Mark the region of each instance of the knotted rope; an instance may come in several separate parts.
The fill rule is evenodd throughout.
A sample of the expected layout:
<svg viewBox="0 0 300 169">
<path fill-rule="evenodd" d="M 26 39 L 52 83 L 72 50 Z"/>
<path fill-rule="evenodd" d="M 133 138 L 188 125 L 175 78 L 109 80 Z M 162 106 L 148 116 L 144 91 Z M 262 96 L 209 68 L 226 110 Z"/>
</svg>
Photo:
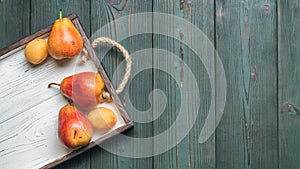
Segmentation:
<svg viewBox="0 0 300 169">
<path fill-rule="evenodd" d="M 125 57 L 126 63 L 126 68 L 125 73 L 121 82 L 116 90 L 116 93 L 119 94 L 123 91 L 128 81 L 131 74 L 131 69 L 132 63 L 130 55 L 129 56 L 128 52 L 122 45 L 115 41 L 109 38 L 105 37 L 101 37 L 96 39 L 95 39 L 92 44 L 93 49 L 94 48 L 101 43 L 106 43 L 110 44 L 118 49 L 122 52 L 124 59 Z M 88 53 L 85 49 L 83 49 L 84 57 L 82 57 L 83 61 L 86 61 Z"/>
</svg>

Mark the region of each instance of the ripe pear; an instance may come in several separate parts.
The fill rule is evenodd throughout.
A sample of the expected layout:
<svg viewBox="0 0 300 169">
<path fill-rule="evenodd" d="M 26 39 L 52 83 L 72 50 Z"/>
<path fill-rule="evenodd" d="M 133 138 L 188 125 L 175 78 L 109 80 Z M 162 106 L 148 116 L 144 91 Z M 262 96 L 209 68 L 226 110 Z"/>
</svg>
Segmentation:
<svg viewBox="0 0 300 169">
<path fill-rule="evenodd" d="M 88 144 L 92 138 L 94 132 L 91 124 L 84 114 L 78 110 L 75 106 L 69 105 L 67 105 L 63 107 L 59 110 L 58 133 L 59 138 L 67 147 L 72 149 L 80 147 Z"/>
<path fill-rule="evenodd" d="M 27 60 L 28 61 L 33 64 L 39 64 L 44 61 L 47 57 L 48 55 L 47 44 L 46 40 L 38 38 L 37 38 L 28 43 L 26 46 L 24 53 Z"/>
<path fill-rule="evenodd" d="M 60 18 L 56 20 L 53 26 L 49 36 L 48 39 L 48 51 L 49 53 L 54 59 L 59 60 L 66 58 L 71 58 L 77 55 L 82 51 L 83 47 L 83 42 L 82 38 L 80 34 L 72 22 L 69 18 L 62 18 L 62 15 L 60 10 Z"/>
<path fill-rule="evenodd" d="M 103 98 L 102 94 L 104 87 L 104 82 L 100 75 L 98 73 L 92 72 L 84 72 L 70 76 L 67 77 L 62 80 L 61 84 L 54 83 L 50 83 L 48 87 L 52 85 L 56 85 L 60 86 L 60 90 L 63 95 L 72 100 L 81 107 L 84 108 L 91 108 L 95 107 L 99 103 L 103 102 Z"/>
<path fill-rule="evenodd" d="M 95 109 L 91 111 L 90 111 L 87 117 L 91 123 L 94 127 L 95 128 L 103 132 L 108 130 L 114 127 L 117 121 L 117 117 L 116 116 L 112 110 L 104 107 L 99 107 Z"/>
</svg>

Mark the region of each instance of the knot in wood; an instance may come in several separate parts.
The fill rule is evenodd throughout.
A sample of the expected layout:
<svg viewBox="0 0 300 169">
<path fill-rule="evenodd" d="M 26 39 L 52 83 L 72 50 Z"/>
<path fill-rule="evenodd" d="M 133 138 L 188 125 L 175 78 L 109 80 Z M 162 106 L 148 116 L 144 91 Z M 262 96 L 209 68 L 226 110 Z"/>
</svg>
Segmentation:
<svg viewBox="0 0 300 169">
<path fill-rule="evenodd" d="M 265 5 L 264 4 L 263 9 L 265 12 L 269 11 L 270 6 L 269 5 Z"/>
</svg>

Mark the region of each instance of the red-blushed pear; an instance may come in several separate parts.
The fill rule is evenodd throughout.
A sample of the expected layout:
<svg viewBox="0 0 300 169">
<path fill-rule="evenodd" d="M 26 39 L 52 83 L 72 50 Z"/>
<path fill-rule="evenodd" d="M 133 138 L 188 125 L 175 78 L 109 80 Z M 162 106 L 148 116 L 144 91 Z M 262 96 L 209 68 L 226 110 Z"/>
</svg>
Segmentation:
<svg viewBox="0 0 300 169">
<path fill-rule="evenodd" d="M 68 98 L 78 105 L 83 108 L 92 108 L 103 101 L 103 96 L 104 82 L 100 75 L 98 73 L 92 72 L 83 72 L 64 78 L 61 83 L 61 84 L 54 83 L 50 83 L 48 87 L 52 85 L 59 85 L 60 87 L 61 93 Z"/>
<path fill-rule="evenodd" d="M 55 21 L 48 38 L 48 51 L 49 53 L 54 59 L 59 60 L 66 58 L 72 58 L 77 55 L 82 51 L 83 47 L 83 42 L 82 38 L 80 34 L 72 22 L 69 18 L 62 18 L 62 12 L 60 9 L 60 18 Z"/>
<path fill-rule="evenodd" d="M 93 136 L 94 130 L 93 132 L 93 127 L 90 122 L 83 113 L 78 110 L 75 106 L 69 105 L 65 105 L 67 106 L 62 107 L 59 112 L 58 127 L 58 134 L 59 138 L 63 143 L 66 146 L 71 149 L 77 148 L 89 144 L 89 143 Z"/>
</svg>

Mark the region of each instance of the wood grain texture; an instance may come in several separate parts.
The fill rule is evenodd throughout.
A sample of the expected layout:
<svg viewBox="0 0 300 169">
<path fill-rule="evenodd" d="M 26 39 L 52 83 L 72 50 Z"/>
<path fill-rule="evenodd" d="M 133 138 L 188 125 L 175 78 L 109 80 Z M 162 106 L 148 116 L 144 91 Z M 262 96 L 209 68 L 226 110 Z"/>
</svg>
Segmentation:
<svg viewBox="0 0 300 169">
<path fill-rule="evenodd" d="M 203 45 L 210 41 L 214 43 L 214 1 L 169 1 L 154 1 L 153 10 L 155 12 L 167 13 L 183 19 L 187 22 L 191 22 L 194 27 L 198 27 L 209 39 L 199 39 L 199 32 L 195 31 L 189 24 L 176 24 L 178 19 L 174 19 L 170 15 L 169 19 L 170 23 L 158 21 L 162 18 L 153 17 L 154 22 L 153 27 L 159 32 L 165 30 L 170 37 L 159 35 L 153 35 L 153 47 L 171 52 L 164 55 L 158 53 L 153 53 L 154 57 L 153 62 L 154 67 L 167 67 L 166 72 L 159 70 L 154 70 L 153 78 L 154 88 L 162 91 L 165 95 L 167 102 L 166 108 L 158 119 L 154 121 L 154 136 L 165 131 L 169 132 L 168 139 L 162 141 L 169 146 L 174 143 L 179 142 L 176 146 L 170 150 L 154 157 L 154 168 L 169 168 L 175 169 L 180 168 L 207 169 L 211 169 L 215 168 L 215 138 L 214 133 L 207 142 L 200 144 L 198 139 L 205 120 L 207 116 L 211 101 L 214 97 L 212 95 L 210 81 L 205 67 L 200 59 L 203 55 L 207 55 L 211 60 L 214 67 L 214 50 L 210 51 L 208 47 L 197 54 L 192 51 L 192 46 L 197 46 Z M 201 101 L 199 109 L 190 99 L 195 97 L 194 92 L 198 92 Z M 197 85 L 190 88 L 185 92 L 183 88 L 186 86 L 193 86 L 192 76 L 195 77 Z M 189 131 L 185 131 L 181 125 L 185 123 L 193 128 Z M 154 142 L 154 148 L 159 149 L 161 142 Z M 176 132 L 170 132 L 171 125 L 176 125 Z M 191 46 L 188 46 L 183 43 L 182 38 L 186 41 L 192 42 Z M 186 135 L 182 141 L 178 140 L 183 131 Z M 192 75 L 183 67 L 185 63 L 190 70 Z M 183 118 L 176 121 L 180 113 L 183 113 Z M 154 105 L 156 110 L 163 108 L 159 105 Z M 194 116 L 193 111 L 198 111 L 198 116 Z M 162 99 L 156 97 L 157 100 Z M 192 122 L 195 118 L 195 123 Z"/>
<path fill-rule="evenodd" d="M 133 53 L 144 48 L 151 48 L 152 44 L 152 36 L 140 35 L 135 37 L 131 37 L 131 31 L 140 23 L 135 20 L 130 18 L 122 23 L 108 23 L 131 14 L 142 12 L 152 11 L 152 5 L 151 1 L 143 0 L 122 0 L 118 1 L 110 0 L 105 1 L 95 0 L 91 0 L 91 20 L 93 21 L 91 27 L 93 37 L 91 38 L 92 40 L 98 37 L 105 36 L 117 41 L 121 43 L 128 50 L 129 54 Z M 134 142 L 130 145 L 124 144 L 121 139 L 115 144 L 111 145 L 115 154 L 112 153 L 100 148 L 96 148 L 92 151 L 91 168 L 125 168 L 146 168 L 153 168 L 152 162 L 152 158 L 145 158 L 137 159 L 124 157 L 119 154 L 124 150 L 124 146 L 136 157 L 141 151 L 141 146 L 138 142 Z M 152 89 L 152 72 L 151 71 L 144 71 L 136 77 L 131 77 L 127 85 L 128 86 L 120 97 L 125 106 L 128 113 L 133 119 L 137 118 L 139 110 L 145 110 L 149 109 L 148 94 Z M 96 52 L 110 78 L 116 80 L 112 82 L 116 88 L 120 81 L 123 75 L 123 71 L 118 71 L 122 74 L 117 73 L 114 79 L 113 75 L 119 65 L 118 69 L 124 70 L 124 67 L 119 66 L 122 61 L 124 61 L 121 53 L 114 49 L 109 50 L 110 47 L 105 44 L 96 48 Z M 126 135 L 133 138 L 138 137 L 146 137 L 152 135 L 152 123 L 140 124 L 136 122 L 133 129 L 126 132 Z M 148 22 L 142 23 L 147 25 L 151 28 L 151 17 Z M 139 62 L 133 62 L 133 68 L 140 64 Z M 98 31 L 103 32 L 100 34 L 94 34 Z M 106 28 L 102 27 L 109 24 Z"/>
<path fill-rule="evenodd" d="M 90 0 L 83 0 L 79 2 L 78 2 L 74 0 L 55 0 L 47 1 L 31 0 L 30 19 L 30 29 L 31 33 L 33 33 L 38 30 L 52 23 L 54 23 L 55 20 L 59 18 L 59 9 L 63 9 L 63 17 L 68 15 L 72 13 L 76 13 L 76 14 L 80 19 L 81 24 L 87 35 L 90 36 Z"/>
<path fill-rule="evenodd" d="M 30 168 L 41 167 L 46 164 L 61 157 L 68 152 L 58 140 L 56 127 L 57 125 L 57 112 L 66 102 L 65 98 L 59 94 L 59 90 L 51 90 L 46 87 L 51 80 L 59 81 L 66 76 L 74 73 L 73 67 L 75 60 L 56 62 L 53 59 L 49 58 L 42 64 L 38 66 L 33 66 L 27 62 L 23 54 L 25 50 L 21 50 L 13 55 L 0 61 L 1 73 L 1 97 L 0 101 L 1 105 L 5 105 L 1 111 L 2 115 L 0 119 L 1 131 L 1 166 L 10 167 L 23 166 L 23 168 Z M 23 160 L 12 161 L 16 155 Z M 82 68 L 78 67 L 78 71 Z M 28 97 L 33 98 L 28 100 Z"/>
<path fill-rule="evenodd" d="M 39 167 L 48 168 L 76 156 L 93 147 L 98 143 L 131 127 L 132 124 L 124 125 L 126 120 L 122 118 L 127 117 L 120 114 L 125 108 L 118 109 L 118 104 L 114 104 L 118 100 L 111 104 L 102 103 L 101 106 L 107 107 L 113 110 L 117 116 L 117 123 L 111 131 L 104 134 L 95 132 L 92 141 L 96 141 L 83 148 L 72 152 L 64 147 L 58 139 L 57 132 L 57 111 L 68 102 L 64 99 L 59 90 L 51 90 L 47 88 L 48 84 L 53 81 L 61 81 L 64 77 L 72 75 L 76 72 L 89 71 L 98 71 L 95 65 L 90 59 L 84 64 L 79 64 L 80 60 L 76 58 L 66 60 L 56 61 L 50 58 L 41 64 L 34 66 L 27 62 L 24 56 L 24 49 L 17 52 L 1 60 L 0 64 L 1 72 L 1 81 L 0 104 L 4 105 L 2 115 L 0 119 L 1 131 L 0 129 L 1 136 L 0 140 L 1 148 L 0 153 L 1 159 L 0 161 L 2 168 L 15 168 L 18 166 L 23 166 L 23 168 L 35 168 Z M 111 91 L 110 84 L 106 78 L 104 81 L 108 90 Z M 80 165 L 72 165 L 70 166 L 83 167 L 87 165 L 81 161 Z M 21 158 L 17 162 L 13 162 L 16 157 Z M 85 45 L 88 43 L 84 34 Z M 104 78 L 104 71 L 102 70 L 101 74 Z M 115 94 L 113 91 L 112 95 L 115 100 Z M 80 27 L 76 21 L 76 26 Z"/>
<path fill-rule="evenodd" d="M 232 169 L 251 168 L 278 168 L 277 119 L 276 112 L 277 114 L 277 62 L 276 31 L 276 1 L 260 1 L 256 0 L 252 1 L 230 1 L 216 0 L 216 47 L 224 66 L 228 85 L 227 92 L 227 99 L 225 111 L 223 117 L 216 134 L 216 144 L 217 164 L 216 168 Z"/>
<path fill-rule="evenodd" d="M 0 4 L 0 49 L 1 49 L 10 44 L 17 41 L 22 38 L 30 34 L 30 1 L 16 0 L 12 1 L 5 1 L 1 3 Z"/>
<path fill-rule="evenodd" d="M 278 28 L 279 38 L 278 42 L 279 52 L 278 56 L 279 74 L 279 80 L 278 78 L 279 85 L 278 89 L 279 93 L 279 115 L 278 113 L 279 121 L 279 165 L 281 169 L 288 168 L 299 168 L 300 163 L 297 157 L 300 155 L 300 148 L 299 138 L 300 134 L 299 127 L 299 120 L 300 92 L 299 88 L 300 78 L 300 69 L 299 67 L 300 59 L 299 55 L 300 51 L 299 47 L 300 43 L 300 19 L 299 21 L 300 13 L 300 1 L 296 0 L 278 0 L 278 22 L 279 20 Z"/>
</svg>

